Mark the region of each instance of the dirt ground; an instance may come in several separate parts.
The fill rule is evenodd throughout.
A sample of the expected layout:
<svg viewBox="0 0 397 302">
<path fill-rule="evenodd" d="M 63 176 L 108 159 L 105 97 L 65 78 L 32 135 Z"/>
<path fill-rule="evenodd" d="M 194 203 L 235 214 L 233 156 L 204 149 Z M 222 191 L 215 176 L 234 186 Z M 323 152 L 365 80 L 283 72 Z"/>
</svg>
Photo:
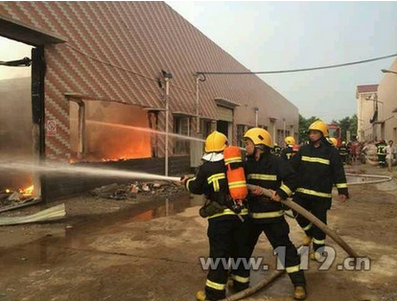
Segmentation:
<svg viewBox="0 0 397 302">
<path fill-rule="evenodd" d="M 34 213 L 46 207 L 65 202 L 67 215 L 62 221 L 0 227 L 0 300 L 194 300 L 195 291 L 203 289 L 207 273 L 201 269 L 198 257 L 208 255 L 206 231 L 207 221 L 198 216 L 199 205 L 203 202 L 201 197 L 191 197 L 179 189 L 169 196 L 141 195 L 135 200 L 112 200 L 96 198 L 89 194 L 47 205 L 35 206 L 1 214 L 1 216 L 19 216 Z M 308 284 L 308 300 L 397 300 L 397 244 L 395 238 L 397 230 L 397 172 L 393 172 L 393 181 L 377 184 L 350 186 L 351 198 L 345 203 L 340 203 L 335 193 L 328 225 L 336 231 L 360 256 L 369 258 L 371 266 L 368 271 L 358 270 L 336 269 L 348 255 L 330 239 L 326 243 L 336 249 L 336 259 L 327 271 L 319 270 L 320 263 L 310 261 L 306 276 Z M 292 286 L 285 274 L 269 286 L 248 298 L 248 300 L 291 300 Z M 262 236 L 255 252 L 255 256 L 263 256 L 272 268 L 276 262 L 266 238 Z M 391 174 L 383 169 L 366 165 L 347 167 L 347 171 L 357 171 L 367 174 Z M 303 234 L 293 218 L 288 218 L 293 242 L 298 246 Z M 256 282 L 270 273 L 266 271 L 252 271 L 252 283 Z"/>
</svg>

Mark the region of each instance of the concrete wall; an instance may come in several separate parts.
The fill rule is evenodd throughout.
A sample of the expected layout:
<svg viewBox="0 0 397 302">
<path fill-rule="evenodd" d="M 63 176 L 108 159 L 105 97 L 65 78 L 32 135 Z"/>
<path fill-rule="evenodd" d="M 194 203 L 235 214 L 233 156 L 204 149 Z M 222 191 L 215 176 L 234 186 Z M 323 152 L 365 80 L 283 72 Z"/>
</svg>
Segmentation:
<svg viewBox="0 0 397 302">
<path fill-rule="evenodd" d="M 392 139 L 395 143 L 397 140 L 397 74 L 390 73 L 386 73 L 382 79 L 379 86 L 379 101 L 383 102 L 384 106 L 383 111 L 383 116 L 384 124 L 381 131 L 382 138 L 386 140 Z M 397 58 L 388 69 L 397 72 Z"/>
</svg>

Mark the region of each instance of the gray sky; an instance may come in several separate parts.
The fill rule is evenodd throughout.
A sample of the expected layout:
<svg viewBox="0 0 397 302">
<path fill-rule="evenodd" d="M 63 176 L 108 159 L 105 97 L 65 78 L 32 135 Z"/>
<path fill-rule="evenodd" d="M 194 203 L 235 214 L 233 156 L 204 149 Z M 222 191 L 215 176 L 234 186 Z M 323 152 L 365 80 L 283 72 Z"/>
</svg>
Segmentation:
<svg viewBox="0 0 397 302">
<path fill-rule="evenodd" d="M 295 69 L 337 64 L 368 59 L 397 53 L 397 2 L 246 2 L 242 1 L 224 2 L 210 2 L 204 1 L 192 2 L 166 1 L 169 5 L 207 36 L 251 71 L 261 71 Z M 307 118 L 315 115 L 328 122 L 334 119 L 339 119 L 356 114 L 355 90 L 357 85 L 378 84 L 383 76 L 379 69 L 390 67 L 395 58 L 347 67 L 306 72 L 272 75 L 261 75 L 260 77 L 299 108 L 300 114 Z"/>
<path fill-rule="evenodd" d="M 13 40 L 8 39 L 4 37 L 0 36 L 0 61 L 9 61 L 21 59 L 25 57 L 31 58 L 31 52 L 32 46 L 27 45 Z M 22 77 L 30 77 L 30 67 L 16 67 L 0 66 L 0 80 L 4 79 Z"/>
</svg>

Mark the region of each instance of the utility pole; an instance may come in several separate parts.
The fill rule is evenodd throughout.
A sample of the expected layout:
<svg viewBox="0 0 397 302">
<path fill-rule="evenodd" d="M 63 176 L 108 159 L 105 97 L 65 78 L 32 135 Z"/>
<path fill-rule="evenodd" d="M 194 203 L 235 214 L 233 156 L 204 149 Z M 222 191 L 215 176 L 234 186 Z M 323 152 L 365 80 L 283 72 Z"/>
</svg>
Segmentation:
<svg viewBox="0 0 397 302">
<path fill-rule="evenodd" d="M 200 119 L 199 115 L 200 111 L 199 100 L 199 83 L 200 81 L 203 82 L 207 79 L 206 78 L 204 74 L 196 74 L 196 112 L 196 133 L 199 134 L 200 132 Z"/>
<path fill-rule="evenodd" d="M 169 162 L 168 158 L 169 150 L 169 82 L 173 77 L 171 73 L 163 70 L 161 70 L 164 78 L 165 86 L 165 133 L 165 176 L 169 176 L 168 170 Z"/>
<path fill-rule="evenodd" d="M 166 130 L 165 139 L 165 176 L 168 176 L 168 153 L 169 145 L 168 147 L 169 141 L 169 78 L 167 77 L 165 77 L 165 115 L 166 113 L 165 120 L 165 132 Z"/>
</svg>

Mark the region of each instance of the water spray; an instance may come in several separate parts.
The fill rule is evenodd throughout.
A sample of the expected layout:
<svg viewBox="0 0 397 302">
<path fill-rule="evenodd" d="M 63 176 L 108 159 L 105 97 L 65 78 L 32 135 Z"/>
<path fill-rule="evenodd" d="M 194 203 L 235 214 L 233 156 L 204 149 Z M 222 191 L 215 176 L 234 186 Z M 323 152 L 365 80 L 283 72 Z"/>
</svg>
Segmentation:
<svg viewBox="0 0 397 302">
<path fill-rule="evenodd" d="M 46 163 L 37 164 L 25 161 L 9 163 L 11 162 L 0 161 L 0 167 L 2 171 L 9 170 L 26 172 L 38 172 L 46 174 L 58 174 L 56 175 L 69 174 L 75 175 L 78 173 L 84 174 L 99 178 L 104 177 L 111 177 L 127 179 L 152 180 L 160 180 L 177 182 L 180 181 L 180 177 L 173 177 L 148 173 L 106 168 L 99 168 L 75 166 L 58 163 L 44 162 Z"/>
<path fill-rule="evenodd" d="M 122 124 L 118 124 L 103 122 L 92 120 L 86 120 L 86 123 L 90 124 L 94 124 L 104 126 L 121 128 L 123 129 L 136 130 L 144 132 L 154 133 L 155 134 L 166 135 L 166 132 L 164 132 L 148 128 L 142 127 L 133 126 Z M 180 134 L 172 133 L 168 133 L 168 135 L 174 137 L 183 139 L 188 140 L 203 142 L 203 143 L 206 141 L 200 138 L 187 136 Z"/>
</svg>

